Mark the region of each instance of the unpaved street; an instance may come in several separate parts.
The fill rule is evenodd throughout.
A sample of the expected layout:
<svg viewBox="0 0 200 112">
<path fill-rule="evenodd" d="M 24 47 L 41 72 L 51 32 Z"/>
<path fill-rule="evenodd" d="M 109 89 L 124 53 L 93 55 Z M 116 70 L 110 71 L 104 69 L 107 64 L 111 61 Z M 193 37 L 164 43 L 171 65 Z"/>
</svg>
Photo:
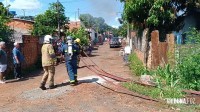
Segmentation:
<svg viewBox="0 0 200 112">
<path fill-rule="evenodd" d="M 114 92 L 99 85 L 96 82 L 100 83 L 106 86 L 113 87 L 108 83 L 99 77 L 85 67 L 81 61 L 81 67 L 78 72 L 80 83 L 78 86 L 72 87 L 65 82 L 68 80 L 66 69 L 64 64 L 58 65 L 56 68 L 55 82 L 58 86 L 58 88 L 51 90 L 47 90 L 43 91 L 38 88 L 39 86 L 42 74 L 42 71 L 35 72 L 29 75 L 29 77 L 22 81 L 10 81 L 6 84 L 0 85 L 0 112 L 159 112 L 167 112 L 171 111 L 167 109 L 167 107 L 155 102 L 149 101 L 131 96 L 126 95 Z M 98 49 L 94 50 L 91 59 L 100 67 L 106 71 L 115 75 L 125 78 L 136 80 L 136 79 L 132 77 L 128 67 L 124 65 L 122 57 L 118 55 L 119 48 L 114 48 L 110 49 L 108 45 L 104 44 L 97 47 Z"/>
</svg>

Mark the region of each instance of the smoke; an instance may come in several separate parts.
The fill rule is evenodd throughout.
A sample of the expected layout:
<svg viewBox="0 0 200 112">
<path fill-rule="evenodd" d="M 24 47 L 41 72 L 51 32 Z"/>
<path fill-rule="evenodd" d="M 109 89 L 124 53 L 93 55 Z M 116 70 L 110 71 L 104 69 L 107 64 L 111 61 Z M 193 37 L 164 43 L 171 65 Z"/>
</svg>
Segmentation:
<svg viewBox="0 0 200 112">
<path fill-rule="evenodd" d="M 120 5 L 118 4 L 120 4 L 119 0 L 88 0 L 90 4 L 91 8 L 90 6 L 90 9 L 93 9 L 94 14 L 93 15 L 97 17 L 103 17 L 107 23 L 109 23 L 113 21 L 116 21 L 117 13 L 118 13 L 120 9 Z"/>
</svg>

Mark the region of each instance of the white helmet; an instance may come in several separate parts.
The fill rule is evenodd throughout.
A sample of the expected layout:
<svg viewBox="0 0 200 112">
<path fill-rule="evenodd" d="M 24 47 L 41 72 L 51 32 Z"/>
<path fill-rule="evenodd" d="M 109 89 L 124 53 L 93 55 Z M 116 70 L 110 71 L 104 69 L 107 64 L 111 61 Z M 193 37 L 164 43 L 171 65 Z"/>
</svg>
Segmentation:
<svg viewBox="0 0 200 112">
<path fill-rule="evenodd" d="M 71 36 L 67 36 L 67 40 L 72 40 L 72 37 Z"/>
<path fill-rule="evenodd" d="M 44 38 L 44 43 L 50 43 L 50 39 L 53 39 L 51 35 L 46 35 Z"/>
</svg>

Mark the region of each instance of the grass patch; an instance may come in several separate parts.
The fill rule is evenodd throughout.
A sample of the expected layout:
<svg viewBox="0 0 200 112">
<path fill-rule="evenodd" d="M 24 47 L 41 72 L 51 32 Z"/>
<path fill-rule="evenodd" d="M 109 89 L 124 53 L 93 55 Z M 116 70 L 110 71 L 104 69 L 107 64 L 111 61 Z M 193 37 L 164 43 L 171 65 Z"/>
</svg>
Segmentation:
<svg viewBox="0 0 200 112">
<path fill-rule="evenodd" d="M 177 88 L 173 88 L 167 87 L 161 89 L 159 88 L 151 87 L 143 86 L 138 84 L 132 83 L 125 83 L 122 85 L 132 91 L 148 96 L 149 96 L 156 99 L 174 98 L 181 98 L 185 95 L 181 92 L 181 90 Z"/>
<path fill-rule="evenodd" d="M 143 95 L 150 96 L 151 98 L 164 100 L 166 98 L 183 98 L 184 94 L 179 90 L 181 89 L 169 88 L 171 87 L 166 87 L 162 89 L 157 88 L 153 87 L 148 87 L 133 83 L 125 83 L 122 85 L 132 91 L 136 92 Z M 200 108 L 200 105 L 193 105 L 177 104 L 165 104 L 168 105 L 170 109 L 177 110 L 179 110 L 181 112 L 199 112 Z"/>
<path fill-rule="evenodd" d="M 179 110 L 179 112 L 199 112 L 200 108 L 200 105 L 189 105 L 179 104 L 176 104 L 172 105 L 168 105 L 172 108 L 170 109 Z"/>
<path fill-rule="evenodd" d="M 136 76 L 140 76 L 140 75 L 145 73 L 146 71 L 144 66 L 143 65 L 142 61 L 140 61 L 136 54 L 137 53 L 134 53 L 129 55 L 129 59 L 130 65 L 129 66 L 133 74 L 138 75 Z"/>
</svg>

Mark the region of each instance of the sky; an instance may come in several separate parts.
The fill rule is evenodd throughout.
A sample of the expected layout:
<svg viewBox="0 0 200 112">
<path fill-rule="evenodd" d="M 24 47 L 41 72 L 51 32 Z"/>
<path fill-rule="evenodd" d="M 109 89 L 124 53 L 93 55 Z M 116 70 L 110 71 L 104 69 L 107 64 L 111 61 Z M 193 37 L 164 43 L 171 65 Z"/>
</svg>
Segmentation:
<svg viewBox="0 0 200 112">
<path fill-rule="evenodd" d="M 120 17 L 123 10 L 123 4 L 118 1 L 120 0 L 59 0 L 63 5 L 65 8 L 65 13 L 67 17 L 70 17 L 70 20 L 73 21 L 78 20 L 77 16 L 78 14 L 78 10 L 79 8 L 79 13 L 82 14 L 88 13 L 95 17 L 103 17 L 108 25 L 115 27 L 118 27 L 120 24 L 117 19 Z M 45 12 L 45 10 L 47 10 L 49 6 L 49 3 L 55 2 L 58 0 L 0 0 L 0 2 L 3 2 L 5 6 L 10 4 L 10 11 L 15 11 L 17 12 L 17 16 L 20 16 L 24 14 L 24 12 L 26 16 L 34 16 Z"/>
</svg>

